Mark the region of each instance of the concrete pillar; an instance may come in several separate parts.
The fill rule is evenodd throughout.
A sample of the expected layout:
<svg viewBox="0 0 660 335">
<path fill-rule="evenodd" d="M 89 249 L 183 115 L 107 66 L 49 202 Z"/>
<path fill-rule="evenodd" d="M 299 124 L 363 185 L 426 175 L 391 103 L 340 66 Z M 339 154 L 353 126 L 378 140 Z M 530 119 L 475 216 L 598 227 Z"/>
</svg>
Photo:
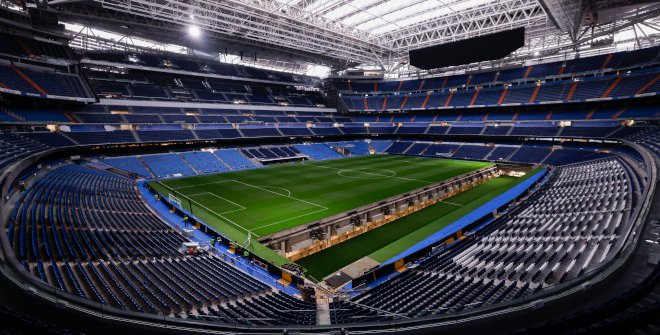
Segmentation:
<svg viewBox="0 0 660 335">
<path fill-rule="evenodd" d="M 286 240 L 284 240 L 280 242 L 280 254 L 283 256 L 287 255 L 286 254 L 286 249 L 287 245 L 286 244 Z"/>
</svg>

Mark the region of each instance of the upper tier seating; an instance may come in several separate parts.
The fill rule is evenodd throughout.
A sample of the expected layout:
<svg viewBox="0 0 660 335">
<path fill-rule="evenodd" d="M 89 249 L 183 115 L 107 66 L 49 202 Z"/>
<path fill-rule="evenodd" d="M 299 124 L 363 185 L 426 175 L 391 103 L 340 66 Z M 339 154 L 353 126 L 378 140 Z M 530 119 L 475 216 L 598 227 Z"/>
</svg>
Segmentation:
<svg viewBox="0 0 660 335">
<path fill-rule="evenodd" d="M 143 54 L 137 55 L 137 63 L 141 65 L 157 68 L 214 74 L 226 76 L 277 81 L 290 83 L 303 82 L 310 78 L 282 72 L 279 72 L 232 64 L 222 63 L 216 61 L 191 58 L 182 55 L 168 54 L 160 54 Z M 99 52 L 91 51 L 85 53 L 85 57 L 90 59 L 120 63 L 135 64 L 135 62 L 129 60 L 129 54 L 121 52 Z"/>
<path fill-rule="evenodd" d="M 70 132 L 68 135 L 69 137 L 80 144 L 112 143 L 130 143 L 135 142 L 135 139 L 130 131 L 119 131 L 107 132 L 86 131 L 82 132 Z"/>
<path fill-rule="evenodd" d="M 597 98 L 628 98 L 640 93 L 656 92 L 657 86 L 646 84 L 655 84 L 658 73 L 657 67 L 652 73 L 645 72 L 589 78 L 580 81 L 566 80 L 554 82 L 524 84 L 505 87 L 499 86 L 491 88 L 473 89 L 461 89 L 453 92 L 441 91 L 426 92 L 407 95 L 401 100 L 401 96 L 393 95 L 375 95 L 366 97 L 361 95 L 342 95 L 342 99 L 349 111 L 377 111 L 424 110 L 445 107 L 453 107 L 460 108 L 472 106 L 499 106 L 509 104 L 535 104 L 543 102 L 579 102 Z M 402 100 L 400 104 L 394 102 Z"/>
<path fill-rule="evenodd" d="M 655 47 L 634 51 L 614 53 L 610 55 L 601 55 L 571 60 L 565 62 L 557 62 L 527 66 L 519 68 L 478 73 L 470 75 L 456 75 L 441 77 L 395 81 L 336 81 L 335 85 L 338 90 L 353 93 L 391 92 L 405 92 L 431 90 L 442 90 L 454 87 L 461 87 L 465 85 L 478 85 L 491 83 L 512 82 L 561 75 L 567 76 L 578 73 L 598 71 L 605 69 L 625 68 L 635 66 L 641 66 L 657 63 L 660 47 Z"/>
<path fill-rule="evenodd" d="M 69 48 L 55 42 L 51 43 L 39 40 L 26 38 L 18 36 L 0 33 L 0 43 L 3 47 L 2 53 L 23 58 L 33 58 L 41 56 L 64 59 L 73 59 Z"/>
<path fill-rule="evenodd" d="M 79 76 L 75 75 L 51 72 L 46 72 L 11 66 L 0 65 L 0 88 L 10 89 L 26 93 L 67 97 L 89 98 Z"/>
<path fill-rule="evenodd" d="M 157 142 L 174 141 L 191 140 L 195 139 L 194 136 L 190 130 L 149 130 L 145 131 L 137 131 L 137 133 L 142 142 Z"/>
<path fill-rule="evenodd" d="M 44 108 L 33 109 L 23 108 L 9 108 L 5 109 L 5 113 L 2 113 L 2 109 L 0 109 L 0 118 L 1 118 L 7 115 L 11 117 L 1 121 L 14 122 L 41 122 L 52 121 L 62 123 L 67 123 L 71 122 L 64 112 L 57 111 Z"/>
<path fill-rule="evenodd" d="M 199 109 L 187 108 L 184 112 L 196 115 L 185 115 L 180 108 L 131 106 L 115 106 L 91 105 L 82 109 L 70 112 L 70 116 L 75 118 L 84 123 L 118 124 L 122 123 L 143 124 L 176 123 L 188 123 L 193 124 L 206 123 L 210 124 L 227 123 L 244 123 L 253 122 L 278 123 L 283 132 L 287 135 L 296 136 L 304 136 L 313 134 L 307 127 L 306 122 L 320 123 L 334 123 L 351 122 L 351 119 L 332 112 L 296 111 L 284 109 L 276 110 Z M 13 109 L 9 112 L 16 114 L 16 118 L 12 116 L 8 121 L 17 121 L 21 118 L 27 119 L 31 118 L 37 121 L 49 121 L 53 120 L 67 123 L 71 122 L 63 112 L 49 111 L 55 116 L 47 115 L 41 116 L 46 111 L 27 109 L 21 110 Z M 0 117 L 4 116 L 0 109 Z M 123 112 L 118 114 L 112 112 Z"/>
<path fill-rule="evenodd" d="M 494 122 L 515 121 L 578 120 L 587 120 L 591 121 L 602 120 L 651 119 L 660 117 L 660 112 L 655 108 L 648 106 L 604 107 L 595 107 L 588 110 L 584 108 L 571 108 L 571 106 L 562 105 L 547 109 L 532 108 L 527 110 L 509 110 L 505 109 L 489 110 L 481 110 L 463 109 L 419 112 L 418 113 L 387 115 L 361 115 L 353 117 L 356 122 L 368 122 L 372 128 L 379 127 L 391 127 L 393 122 L 417 122 L 422 123 L 433 122 L 437 123 L 447 121 L 464 123 L 478 121 Z M 431 133 L 439 133 L 435 131 Z"/>
<path fill-rule="evenodd" d="M 278 105 L 315 106 L 324 104 L 324 99 L 320 92 L 296 89 L 294 85 L 316 85 L 318 79 L 236 65 L 219 63 L 211 60 L 190 59 L 182 56 L 150 54 L 130 55 L 131 61 L 128 54 L 88 52 L 86 55 L 92 59 L 121 63 L 145 65 L 151 69 L 136 69 L 122 66 L 122 73 L 103 72 L 89 66 L 85 68 L 86 73 L 100 98 L 108 96 L 141 100 L 180 100 L 227 103 L 236 103 L 256 105 Z"/>
<path fill-rule="evenodd" d="M 15 90 L 22 92 L 36 94 L 41 94 L 38 90 L 19 75 L 13 68 L 8 66 L 0 65 L 0 88 L 3 88 Z"/>
</svg>

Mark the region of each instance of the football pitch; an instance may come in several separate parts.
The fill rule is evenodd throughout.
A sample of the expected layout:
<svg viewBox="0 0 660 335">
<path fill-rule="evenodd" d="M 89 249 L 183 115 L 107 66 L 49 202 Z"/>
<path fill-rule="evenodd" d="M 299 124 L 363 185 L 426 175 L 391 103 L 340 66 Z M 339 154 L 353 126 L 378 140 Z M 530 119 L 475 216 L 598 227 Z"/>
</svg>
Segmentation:
<svg viewBox="0 0 660 335">
<path fill-rule="evenodd" d="M 321 279 L 334 272 L 364 257 L 368 257 L 379 263 L 386 262 L 431 235 L 471 212 L 534 174 L 536 170 L 521 178 L 503 176 L 495 178 L 473 188 L 375 229 L 296 261 L 300 265 L 306 269 L 306 274 L 317 279 Z"/>
<path fill-rule="evenodd" d="M 492 165 L 488 163 L 445 159 L 382 155 L 372 155 L 361 157 L 322 161 L 313 161 L 246 170 L 149 182 L 151 187 L 166 197 L 171 194 L 180 199 L 183 207 L 228 238 L 243 243 L 250 233 L 253 237 L 251 251 L 279 265 L 289 262 L 270 249 L 257 243 L 254 239 L 365 205 Z"/>
</svg>

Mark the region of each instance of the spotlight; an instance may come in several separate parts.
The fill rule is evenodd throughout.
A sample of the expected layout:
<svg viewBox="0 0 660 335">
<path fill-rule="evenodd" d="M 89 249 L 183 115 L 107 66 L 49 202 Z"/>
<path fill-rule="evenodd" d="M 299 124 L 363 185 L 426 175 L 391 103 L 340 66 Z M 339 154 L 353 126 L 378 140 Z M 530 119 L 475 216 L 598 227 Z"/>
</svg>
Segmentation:
<svg viewBox="0 0 660 335">
<path fill-rule="evenodd" d="M 532 54 L 535 56 L 539 56 L 540 54 L 540 52 L 538 51 L 536 51 Z"/>
<path fill-rule="evenodd" d="M 188 27 L 188 32 L 191 37 L 196 38 L 200 36 L 201 35 L 201 31 L 199 27 L 192 25 Z"/>
</svg>

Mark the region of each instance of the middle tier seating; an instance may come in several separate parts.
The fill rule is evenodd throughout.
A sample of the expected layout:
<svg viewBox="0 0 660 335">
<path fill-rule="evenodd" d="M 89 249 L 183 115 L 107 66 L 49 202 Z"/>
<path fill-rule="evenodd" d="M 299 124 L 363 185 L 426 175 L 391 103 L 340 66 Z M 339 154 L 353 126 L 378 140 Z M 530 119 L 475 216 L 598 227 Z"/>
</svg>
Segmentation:
<svg viewBox="0 0 660 335">
<path fill-rule="evenodd" d="M 477 106 L 504 106 L 512 104 L 518 105 L 525 104 L 581 102 L 597 99 L 629 99 L 641 94 L 656 94 L 659 87 L 657 83 L 660 69 L 655 69 L 622 74 L 612 74 L 598 77 L 577 79 L 568 78 L 560 81 L 536 82 L 507 86 L 460 88 L 456 90 L 443 90 L 406 94 L 402 96 L 398 94 L 357 95 L 345 94 L 341 96 L 341 100 L 349 111 L 356 112 L 430 110 L 447 107 L 452 108 L 461 108 Z"/>
</svg>

